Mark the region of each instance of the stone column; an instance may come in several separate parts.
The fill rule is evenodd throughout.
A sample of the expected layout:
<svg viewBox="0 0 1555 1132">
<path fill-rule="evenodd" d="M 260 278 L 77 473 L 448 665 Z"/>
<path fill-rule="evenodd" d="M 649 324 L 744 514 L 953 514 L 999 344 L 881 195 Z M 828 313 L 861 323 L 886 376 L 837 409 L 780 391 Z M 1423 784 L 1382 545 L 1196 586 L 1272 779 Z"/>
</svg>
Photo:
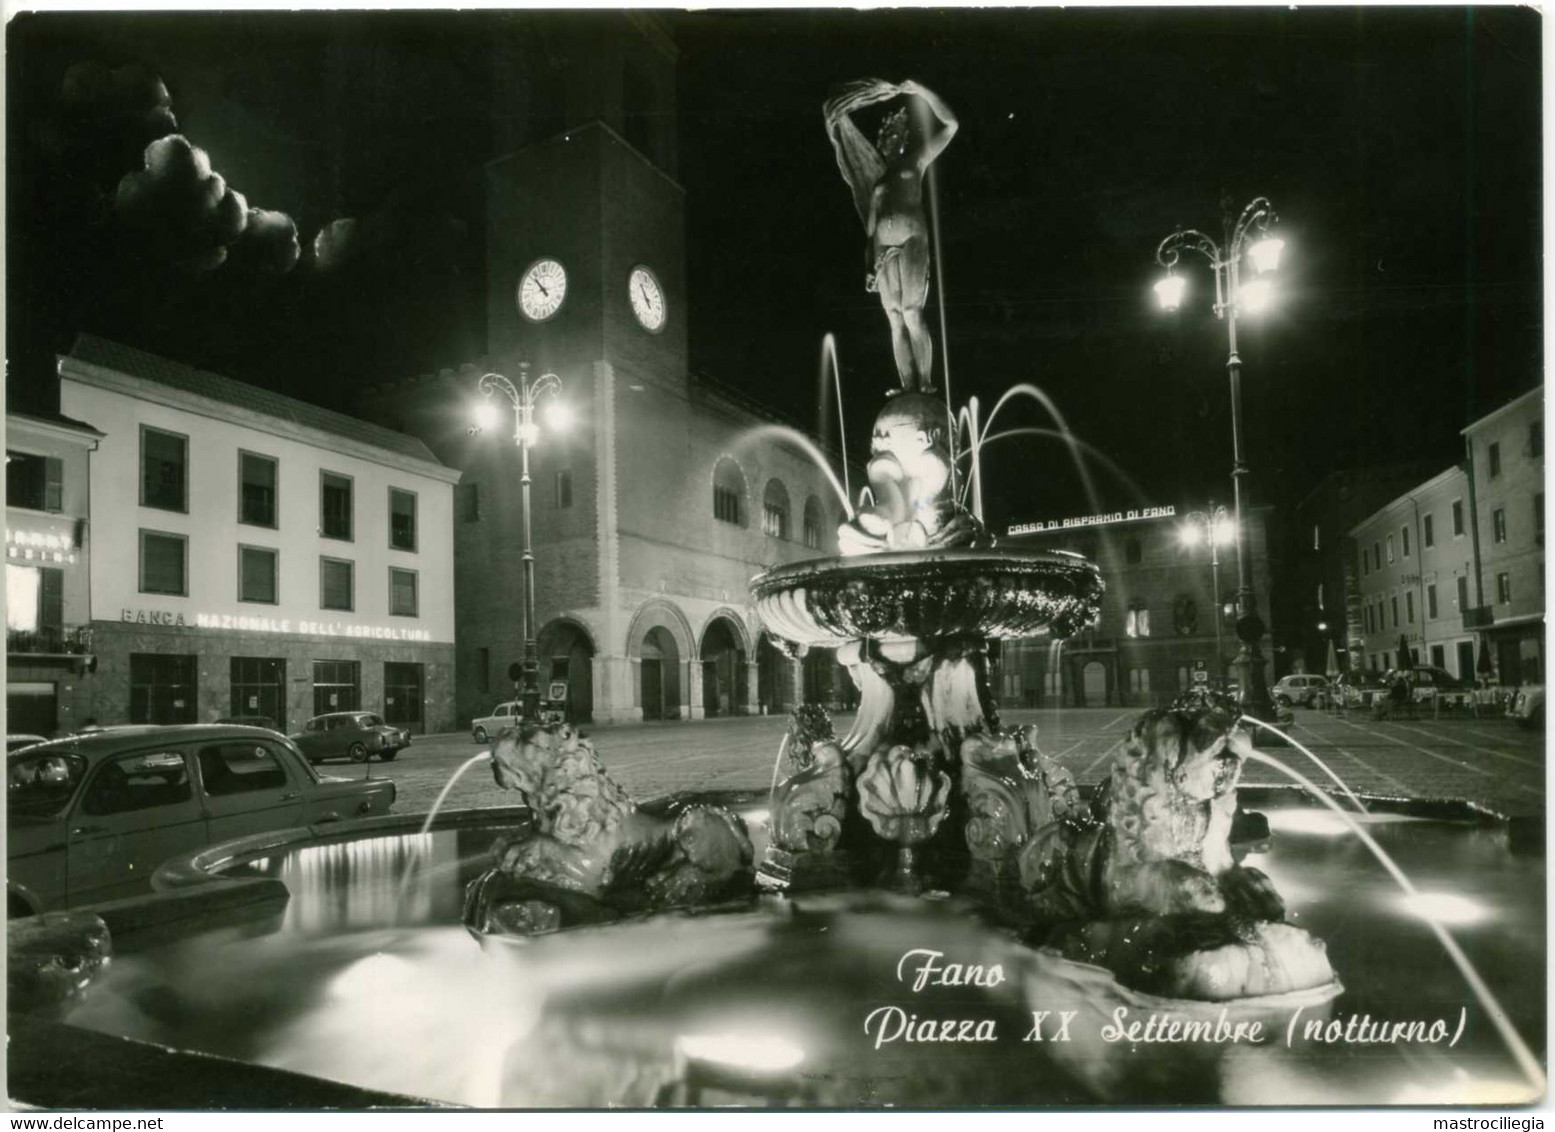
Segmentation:
<svg viewBox="0 0 1555 1132">
<path fill-rule="evenodd" d="M 790 684 L 791 695 L 786 699 L 791 709 L 804 702 L 804 684 L 803 661 L 799 659 L 790 659 L 786 666 L 787 672 L 787 678 Z"/>
<path fill-rule="evenodd" d="M 704 677 L 703 666 L 700 660 L 693 659 L 685 662 L 685 676 L 682 683 L 684 701 L 683 705 L 682 718 L 697 720 L 705 718 L 704 697 Z"/>
</svg>

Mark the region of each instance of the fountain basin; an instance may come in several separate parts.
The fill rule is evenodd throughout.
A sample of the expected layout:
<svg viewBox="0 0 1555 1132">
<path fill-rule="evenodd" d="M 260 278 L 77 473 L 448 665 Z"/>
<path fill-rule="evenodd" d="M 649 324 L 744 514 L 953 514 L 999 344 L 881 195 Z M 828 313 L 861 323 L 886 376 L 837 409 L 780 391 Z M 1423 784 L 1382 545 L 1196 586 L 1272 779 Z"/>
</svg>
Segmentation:
<svg viewBox="0 0 1555 1132">
<path fill-rule="evenodd" d="M 760 618 L 773 633 L 795 645 L 834 648 L 861 637 L 884 640 L 969 635 L 992 637 L 1051 635 L 1064 638 L 1093 621 L 1099 610 L 1103 586 L 1097 566 L 1076 555 L 1016 548 L 954 549 L 884 553 L 797 562 L 765 571 L 752 580 L 751 589 Z"/>
<path fill-rule="evenodd" d="M 237 842 L 168 864 L 158 878 L 183 894 L 266 879 L 290 890 L 284 915 L 244 929 L 191 924 L 180 940 L 121 952 L 46 1047 L 54 1065 L 69 1064 L 70 1033 L 100 1061 L 104 1034 L 124 1038 L 119 1051 L 176 1050 L 206 1066 L 204 1093 L 181 1094 L 182 1073 L 162 1072 L 157 1107 L 248 1106 L 282 1092 L 261 1071 L 322 1077 L 403 1105 L 406 1094 L 442 1103 L 520 1107 L 722 1103 L 950 1107 L 985 1105 L 1513 1103 L 1529 1091 L 1418 914 L 1332 818 L 1295 790 L 1243 788 L 1244 802 L 1268 813 L 1274 837 L 1251 858 L 1287 895 L 1292 921 L 1325 939 L 1345 988 L 1340 997 L 1208 1004 L 1154 998 L 1120 987 L 1103 971 L 1033 947 L 959 896 L 906 897 L 863 888 L 741 900 L 700 912 L 669 912 L 527 939 L 478 942 L 459 923 L 464 885 L 486 867 L 491 840 L 527 820 L 523 811 L 449 813 L 423 834 L 414 814 Z M 1544 1045 L 1544 857 L 1512 852 L 1505 827 L 1463 807 L 1374 806 L 1367 825 L 1425 892 L 1455 893 L 1479 912 L 1453 929 L 1537 1051 Z M 1303 1021 L 1457 1019 L 1465 1007 L 1468 1021 L 1457 1046 L 1353 1045 L 1301 1039 L 1288 1046 L 1281 1026 L 1300 1008 Z M 1224 1006 L 1228 1024 L 1263 1022 L 1263 1041 L 1147 1043 L 1106 1037 L 1116 1019 L 1216 1023 Z M 876 1041 L 892 1007 L 917 1020 L 993 1022 L 995 1042 Z M 922 955 L 902 961 L 907 951 L 940 952 L 940 962 L 1002 969 L 998 985 L 912 986 Z M 37 1067 L 25 1042 L 10 1047 L 14 1099 L 47 1106 L 60 1102 Z M 1038 1010 L 1074 1011 L 1069 1042 L 1055 1042 L 1058 1013 L 1049 1016 L 1044 1042 L 1026 1041 Z M 210 1055 L 242 1063 L 229 1090 L 210 1092 Z M 738 803 L 760 853 L 766 834 L 760 798 Z"/>
</svg>

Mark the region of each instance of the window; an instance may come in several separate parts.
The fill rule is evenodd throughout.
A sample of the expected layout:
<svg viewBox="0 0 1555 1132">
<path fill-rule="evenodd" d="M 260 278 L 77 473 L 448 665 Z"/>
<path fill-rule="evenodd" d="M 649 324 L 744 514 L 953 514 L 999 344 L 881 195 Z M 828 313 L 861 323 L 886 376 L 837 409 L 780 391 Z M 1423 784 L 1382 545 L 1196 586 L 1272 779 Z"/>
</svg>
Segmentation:
<svg viewBox="0 0 1555 1132">
<path fill-rule="evenodd" d="M 1543 433 L 1542 420 L 1535 420 L 1529 423 L 1529 432 L 1528 451 L 1531 458 L 1542 458 L 1543 452 Z"/>
<path fill-rule="evenodd" d="M 1364 628 L 1367 633 L 1372 632 L 1372 607 L 1368 604 L 1363 607 L 1363 616 Z"/>
<path fill-rule="evenodd" d="M 1363 577 L 1368 575 L 1370 571 L 1370 567 L 1369 552 L 1366 548 L 1362 547 L 1362 557 L 1361 557 Z"/>
<path fill-rule="evenodd" d="M 1380 570 L 1383 563 L 1380 542 L 1374 542 L 1372 550 L 1373 561 L 1375 569 Z"/>
<path fill-rule="evenodd" d="M 1493 442 L 1488 445 L 1487 451 L 1488 459 L 1488 473 L 1490 478 L 1494 479 L 1500 475 L 1501 469 L 1500 447 L 1498 442 Z"/>
<path fill-rule="evenodd" d="M 139 593 L 187 596 L 186 572 L 187 541 L 184 536 L 170 533 L 140 530 Z"/>
<path fill-rule="evenodd" d="M 99 770 L 88 787 L 82 803 L 82 812 L 95 816 L 103 816 L 189 802 L 192 796 L 187 766 L 183 755 L 176 751 L 137 754 L 105 763 Z"/>
<path fill-rule="evenodd" d="M 417 550 L 417 497 L 415 493 L 405 490 L 389 488 L 389 499 L 390 548 L 413 552 Z"/>
<path fill-rule="evenodd" d="M 566 509 L 572 507 L 573 491 L 572 479 L 570 470 L 563 470 L 555 473 L 554 486 L 555 490 L 554 494 L 555 508 L 560 509 Z"/>
<path fill-rule="evenodd" d="M 14 651 L 36 651 L 56 653 L 65 651 L 63 632 L 63 570 L 55 568 L 22 566 L 8 563 L 6 573 L 6 617 L 9 642 Z M 19 639 L 9 634 L 25 634 Z"/>
<path fill-rule="evenodd" d="M 217 797 L 269 790 L 284 790 L 288 784 L 287 774 L 274 754 L 267 746 L 249 741 L 221 743 L 202 747 L 197 756 L 204 794 Z"/>
<path fill-rule="evenodd" d="M 1497 601 L 1502 604 L 1509 603 L 1512 599 L 1509 573 L 1503 572 L 1497 574 Z"/>
<path fill-rule="evenodd" d="M 352 495 L 353 483 L 350 477 L 328 472 L 321 472 L 320 532 L 323 537 L 348 541 L 352 541 Z"/>
<path fill-rule="evenodd" d="M 1395 560 L 1395 545 L 1393 536 L 1389 534 L 1386 539 L 1387 553 L 1387 563 L 1392 564 Z"/>
<path fill-rule="evenodd" d="M 743 473 L 737 463 L 728 456 L 718 460 L 713 473 L 713 512 L 716 520 L 739 526 L 745 525 L 746 519 L 742 502 L 746 494 L 746 484 Z"/>
<path fill-rule="evenodd" d="M 1430 663 L 1435 667 L 1445 670 L 1445 663 L 1446 657 L 1444 645 L 1432 645 L 1430 648 Z"/>
<path fill-rule="evenodd" d="M 7 450 L 6 458 L 7 506 L 59 513 L 62 509 L 62 461 L 57 458 Z"/>
<path fill-rule="evenodd" d="M 822 536 L 821 528 L 818 516 L 812 514 L 807 510 L 804 522 L 803 538 L 805 547 L 812 549 L 820 549 Z"/>
<path fill-rule="evenodd" d="M 262 716 L 270 719 L 278 730 L 285 731 L 288 688 L 286 677 L 286 660 L 279 658 L 247 657 L 235 656 L 230 658 L 230 715 L 234 717 L 251 716 Z"/>
<path fill-rule="evenodd" d="M 278 552 L 273 549 L 244 546 L 239 546 L 240 569 L 239 574 L 239 601 L 273 604 L 278 603 Z"/>
<path fill-rule="evenodd" d="M 1150 616 L 1148 608 L 1141 602 L 1134 602 L 1129 607 L 1126 618 L 1126 635 L 1133 637 L 1150 637 Z"/>
<path fill-rule="evenodd" d="M 140 502 L 142 506 L 181 512 L 187 511 L 186 493 L 187 483 L 187 438 L 181 435 L 141 426 L 141 485 Z"/>
<path fill-rule="evenodd" d="M 788 516 L 786 510 L 769 502 L 763 505 L 763 531 L 769 536 L 780 539 L 786 539 L 788 534 Z"/>
<path fill-rule="evenodd" d="M 418 617 L 418 594 L 417 590 L 418 576 L 416 571 L 390 567 L 390 615 Z"/>
<path fill-rule="evenodd" d="M 1465 534 L 1464 522 L 1463 501 L 1460 499 L 1453 502 L 1451 507 L 1452 515 L 1452 525 L 1454 537 L 1461 537 Z"/>
<path fill-rule="evenodd" d="M 349 611 L 354 609 L 354 565 L 351 561 L 320 557 L 320 609 Z"/>
<path fill-rule="evenodd" d="M 736 525 L 740 524 L 739 511 L 739 496 L 737 492 L 726 487 L 714 486 L 714 517 L 718 520 Z"/>
<path fill-rule="evenodd" d="M 480 502 L 478 485 L 474 483 L 456 485 L 456 492 L 459 518 L 461 522 L 469 523 L 480 521 Z"/>
<path fill-rule="evenodd" d="M 192 723 L 196 720 L 197 697 L 196 658 L 192 655 L 131 653 L 129 666 L 130 688 L 130 722 L 160 724 Z"/>
<path fill-rule="evenodd" d="M 1312 528 L 1312 547 L 1314 551 L 1321 550 L 1320 525 L 1315 523 Z"/>
<path fill-rule="evenodd" d="M 1422 518 L 1422 539 L 1423 547 L 1430 548 L 1434 546 L 1434 517 L 1430 514 L 1425 514 Z"/>
<path fill-rule="evenodd" d="M 277 527 L 277 461 L 270 457 L 239 451 L 240 498 L 239 503 L 239 523 L 272 528 Z"/>
<path fill-rule="evenodd" d="M 1409 528 L 1405 526 L 1400 529 L 1402 556 L 1408 559 L 1411 555 L 1411 545 Z"/>
<path fill-rule="evenodd" d="M 1408 591 L 1405 596 L 1406 600 L 1406 611 L 1407 621 L 1412 624 L 1415 619 L 1415 608 L 1413 598 L 1413 591 Z"/>
<path fill-rule="evenodd" d="M 315 660 L 313 664 L 314 714 L 319 715 L 332 712 L 358 710 L 360 701 L 360 662 L 335 660 Z M 336 721 L 330 720 L 331 725 L 339 725 Z M 342 719 L 340 723 L 350 722 Z"/>
<path fill-rule="evenodd" d="M 1148 693 L 1150 689 L 1150 674 L 1148 669 L 1143 667 L 1130 669 L 1130 686 L 1132 691 L 1136 693 Z"/>
<path fill-rule="evenodd" d="M 1468 587 L 1468 580 L 1466 575 L 1460 575 L 1456 578 L 1457 590 L 1457 601 L 1460 614 L 1469 610 Z"/>
<path fill-rule="evenodd" d="M 1173 601 L 1173 624 L 1177 635 L 1190 636 L 1197 632 L 1199 623 L 1199 613 L 1196 599 L 1187 594 L 1179 594 Z"/>
<path fill-rule="evenodd" d="M 1390 598 L 1391 611 L 1392 615 L 1392 624 L 1394 628 L 1398 628 L 1400 623 L 1399 618 L 1399 607 L 1397 595 Z"/>
<path fill-rule="evenodd" d="M 1426 615 L 1428 620 L 1435 619 L 1439 616 L 1438 606 L 1437 586 L 1433 583 L 1426 586 Z"/>
<path fill-rule="evenodd" d="M 485 692 L 490 692 L 490 649 L 486 647 L 478 647 L 476 651 L 476 683 L 478 691 Z"/>
<path fill-rule="evenodd" d="M 1497 544 L 1501 544 L 1507 542 L 1507 530 L 1505 508 L 1496 508 L 1492 514 L 1493 541 Z"/>
</svg>

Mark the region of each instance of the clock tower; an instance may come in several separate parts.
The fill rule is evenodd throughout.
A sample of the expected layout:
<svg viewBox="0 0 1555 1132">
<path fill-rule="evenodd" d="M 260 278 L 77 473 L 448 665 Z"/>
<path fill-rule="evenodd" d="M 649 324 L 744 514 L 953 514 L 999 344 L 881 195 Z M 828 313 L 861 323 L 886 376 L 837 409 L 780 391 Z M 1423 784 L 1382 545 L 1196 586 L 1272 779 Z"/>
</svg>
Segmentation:
<svg viewBox="0 0 1555 1132">
<path fill-rule="evenodd" d="M 531 451 L 533 535 L 542 692 L 551 676 L 569 681 L 571 698 L 599 719 L 640 718 L 638 674 L 621 646 L 635 598 L 622 592 L 621 526 L 651 525 L 654 506 L 639 478 L 621 472 L 656 457 L 637 438 L 683 431 L 687 398 L 687 314 L 684 254 L 684 191 L 675 178 L 675 47 L 655 17 L 639 13 L 602 13 L 548 28 L 543 53 L 532 46 L 511 60 L 511 89 L 525 98 L 531 113 L 504 119 L 513 149 L 486 166 L 487 322 L 489 367 L 514 378 L 525 364 L 531 377 L 555 372 L 576 422 L 567 436 L 545 433 Z M 481 443 L 465 478 L 494 508 L 487 528 L 466 560 L 491 566 L 460 578 L 461 623 L 487 625 L 497 639 L 465 662 L 497 669 L 489 687 L 503 688 L 508 659 L 523 655 L 510 517 L 518 515 L 516 453 Z M 488 711 L 491 696 L 460 680 L 470 710 Z"/>
</svg>

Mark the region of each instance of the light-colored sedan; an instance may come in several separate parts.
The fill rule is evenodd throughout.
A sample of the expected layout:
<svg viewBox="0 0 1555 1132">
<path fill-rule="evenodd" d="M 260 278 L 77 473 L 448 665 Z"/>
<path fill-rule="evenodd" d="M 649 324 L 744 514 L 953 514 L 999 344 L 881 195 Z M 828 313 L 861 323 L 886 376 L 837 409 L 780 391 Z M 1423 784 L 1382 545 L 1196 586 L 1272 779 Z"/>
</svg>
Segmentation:
<svg viewBox="0 0 1555 1132">
<path fill-rule="evenodd" d="M 506 729 L 515 725 L 522 716 L 522 704 L 518 701 L 499 703 L 490 716 L 477 718 L 472 723 L 472 737 L 476 743 L 483 744 Z"/>
<path fill-rule="evenodd" d="M 407 730 L 385 723 L 381 716 L 371 712 L 349 711 L 323 714 L 308 720 L 303 729 L 290 737 L 309 761 L 316 764 L 326 759 L 345 757 L 354 762 L 364 762 L 375 756 L 385 762 L 393 760 L 400 751 L 411 744 L 411 736 Z"/>
<path fill-rule="evenodd" d="M 165 859 L 245 835 L 389 812 L 397 791 L 392 780 L 320 777 L 293 743 L 271 730 L 231 725 L 138 726 L 75 736 L 35 746 L 8 756 L 8 915 L 16 916 L 147 893 L 151 875 Z"/>
</svg>

